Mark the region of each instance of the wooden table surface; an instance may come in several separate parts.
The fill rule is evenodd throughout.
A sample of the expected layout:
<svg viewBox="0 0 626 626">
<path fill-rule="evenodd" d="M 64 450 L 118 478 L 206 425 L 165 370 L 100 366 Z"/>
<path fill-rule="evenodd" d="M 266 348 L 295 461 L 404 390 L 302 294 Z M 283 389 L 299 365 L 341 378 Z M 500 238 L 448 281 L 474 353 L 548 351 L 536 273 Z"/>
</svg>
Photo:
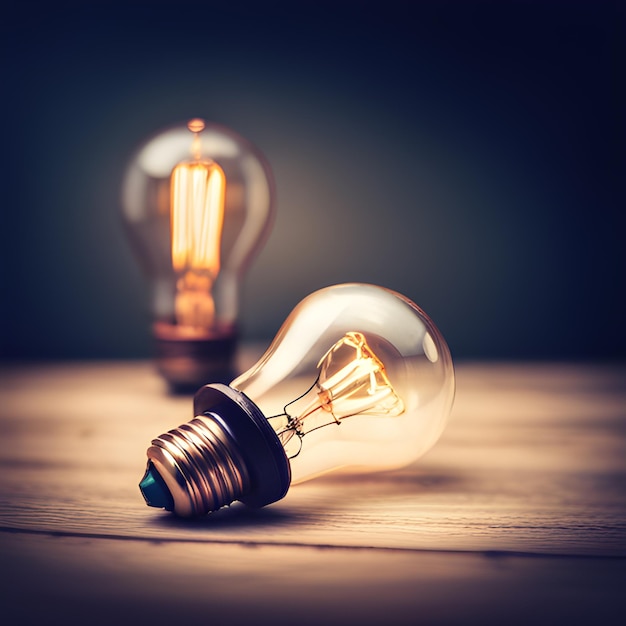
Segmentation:
<svg viewBox="0 0 626 626">
<path fill-rule="evenodd" d="M 457 394 L 449 424 L 438 444 L 416 464 L 400 471 L 357 477 L 331 475 L 293 487 L 283 500 L 257 511 L 238 504 L 198 520 L 181 520 L 145 505 L 137 486 L 145 467 L 145 450 L 153 437 L 192 418 L 191 397 L 170 397 L 148 362 L 92 362 L 6 365 L 0 370 L 0 560 L 2 572 L 0 611 L 13 624 L 168 624 L 187 619 L 189 623 L 334 624 L 622 624 L 626 599 L 626 367 L 620 365 L 511 363 L 458 363 Z M 251 348 L 240 355 L 242 368 L 253 362 L 256 351 Z"/>
</svg>

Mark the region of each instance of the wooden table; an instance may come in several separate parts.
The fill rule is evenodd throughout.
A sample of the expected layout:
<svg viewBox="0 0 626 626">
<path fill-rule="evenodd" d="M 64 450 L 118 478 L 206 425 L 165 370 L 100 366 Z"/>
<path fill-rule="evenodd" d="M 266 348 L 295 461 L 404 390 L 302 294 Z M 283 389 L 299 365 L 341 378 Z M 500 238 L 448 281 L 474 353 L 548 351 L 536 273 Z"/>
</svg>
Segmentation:
<svg viewBox="0 0 626 626">
<path fill-rule="evenodd" d="M 137 486 L 145 466 L 145 450 L 151 438 L 192 418 L 190 397 L 169 397 L 148 362 L 96 362 L 7 365 L 0 372 L 0 559 L 2 575 L 0 614 L 13 617 L 6 624 L 168 624 L 172 623 L 225 624 L 622 624 L 626 605 L 626 367 L 584 364 L 457 363 L 457 396 L 449 425 L 439 443 L 419 462 L 405 470 L 356 478 L 337 474 L 292 487 L 283 500 L 258 511 L 237 504 L 200 520 L 184 521 L 145 506 Z M 241 353 L 242 367 L 250 365 L 255 350 Z"/>
</svg>

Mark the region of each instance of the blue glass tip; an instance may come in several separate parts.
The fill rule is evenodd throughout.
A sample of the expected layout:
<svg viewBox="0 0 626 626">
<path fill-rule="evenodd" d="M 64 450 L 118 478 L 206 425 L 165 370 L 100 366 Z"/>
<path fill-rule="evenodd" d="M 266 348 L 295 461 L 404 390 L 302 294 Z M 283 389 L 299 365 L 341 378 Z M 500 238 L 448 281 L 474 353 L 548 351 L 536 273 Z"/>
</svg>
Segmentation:
<svg viewBox="0 0 626 626">
<path fill-rule="evenodd" d="M 159 508 L 163 508 L 171 512 L 174 508 L 174 501 L 170 491 L 165 482 L 150 460 L 145 473 L 139 484 L 140 490 L 148 506 Z"/>
</svg>

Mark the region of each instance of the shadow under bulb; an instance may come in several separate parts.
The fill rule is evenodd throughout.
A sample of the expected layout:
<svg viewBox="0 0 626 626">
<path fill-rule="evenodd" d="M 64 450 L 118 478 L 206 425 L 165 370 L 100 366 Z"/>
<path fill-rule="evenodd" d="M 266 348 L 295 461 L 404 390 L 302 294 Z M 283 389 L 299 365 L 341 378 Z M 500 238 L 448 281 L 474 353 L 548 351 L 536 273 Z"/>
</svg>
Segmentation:
<svg viewBox="0 0 626 626">
<path fill-rule="evenodd" d="M 158 134 L 143 145 L 132 160 L 127 170 L 122 193 L 123 214 L 127 232 L 143 268 L 151 283 L 157 368 L 174 391 L 194 391 L 208 380 L 226 382 L 234 376 L 233 360 L 236 348 L 239 286 L 243 275 L 269 234 L 274 211 L 274 185 L 271 171 L 265 159 L 253 145 L 229 129 L 193 118 L 188 123 L 172 127 Z"/>
<path fill-rule="evenodd" d="M 454 369 L 447 344 L 429 317 L 409 299 L 385 288 L 364 284 L 343 284 L 322 289 L 306 297 L 288 317 L 263 357 L 252 368 L 228 384 L 208 384 L 198 391 L 194 400 L 194 419 L 154 439 L 147 452 L 147 470 L 139 486 L 147 504 L 185 516 L 196 516 L 215 511 L 237 500 L 257 508 L 282 499 L 291 484 L 340 468 L 356 471 L 390 470 L 410 464 L 432 447 L 442 433 L 453 402 L 455 387 Z"/>
</svg>

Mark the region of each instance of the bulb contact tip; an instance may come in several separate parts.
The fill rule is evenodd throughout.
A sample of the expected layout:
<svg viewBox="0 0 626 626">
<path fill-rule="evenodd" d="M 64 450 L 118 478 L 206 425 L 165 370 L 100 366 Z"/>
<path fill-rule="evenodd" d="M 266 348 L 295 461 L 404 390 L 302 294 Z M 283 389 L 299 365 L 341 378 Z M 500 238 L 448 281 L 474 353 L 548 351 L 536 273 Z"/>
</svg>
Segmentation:
<svg viewBox="0 0 626 626">
<path fill-rule="evenodd" d="M 174 508 L 174 501 L 172 495 L 165 482 L 150 460 L 149 460 L 145 474 L 139 484 L 140 490 L 148 506 L 165 509 L 171 512 Z"/>
</svg>

